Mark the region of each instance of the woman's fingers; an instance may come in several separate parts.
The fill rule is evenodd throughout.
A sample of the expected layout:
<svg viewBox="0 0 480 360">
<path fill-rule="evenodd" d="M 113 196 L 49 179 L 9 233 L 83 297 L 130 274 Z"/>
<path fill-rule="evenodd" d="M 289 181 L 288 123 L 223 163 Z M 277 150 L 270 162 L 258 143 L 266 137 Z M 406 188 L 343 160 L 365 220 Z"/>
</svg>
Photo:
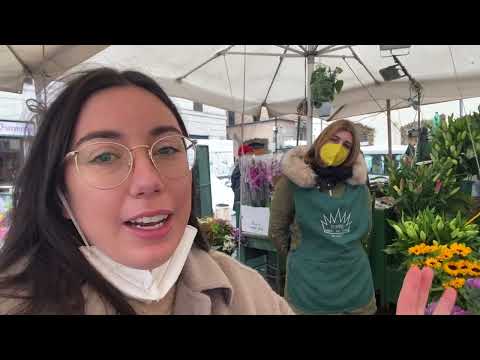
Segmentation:
<svg viewBox="0 0 480 360">
<path fill-rule="evenodd" d="M 397 303 L 397 315 L 410 315 L 417 314 L 417 310 L 418 296 L 419 291 L 421 282 L 422 274 L 420 270 L 416 265 L 410 268 L 405 277 L 403 283 Z"/>
<path fill-rule="evenodd" d="M 425 267 L 421 270 L 416 266 L 412 266 L 406 274 L 397 304 L 397 315 L 423 315 L 427 304 L 430 290 L 434 275 L 433 269 Z M 435 315 L 450 315 L 455 304 L 457 293 L 453 288 L 447 288 L 442 295 L 433 313 Z"/>
<path fill-rule="evenodd" d="M 457 294 L 456 290 L 452 288 L 447 288 L 442 295 L 433 313 L 433 315 L 450 315 L 455 305 L 456 298 Z"/>
<path fill-rule="evenodd" d="M 425 314 L 425 309 L 427 305 L 429 294 L 431 287 L 434 275 L 434 273 L 432 269 L 428 267 L 424 267 L 421 271 L 421 277 L 419 287 L 417 294 L 416 314 L 421 315 Z"/>
</svg>

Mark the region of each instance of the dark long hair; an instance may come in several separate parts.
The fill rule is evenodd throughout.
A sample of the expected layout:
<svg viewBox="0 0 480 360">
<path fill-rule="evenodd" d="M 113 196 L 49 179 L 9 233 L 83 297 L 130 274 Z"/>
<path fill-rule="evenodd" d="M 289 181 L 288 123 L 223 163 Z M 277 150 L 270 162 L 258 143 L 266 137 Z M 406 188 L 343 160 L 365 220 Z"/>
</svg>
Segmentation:
<svg viewBox="0 0 480 360">
<path fill-rule="evenodd" d="M 38 131 L 34 139 L 27 159 L 17 179 L 15 186 L 11 225 L 0 253 L 0 274 L 10 273 L 0 280 L 0 296 L 18 298 L 20 305 L 14 312 L 19 313 L 85 314 L 85 299 L 81 290 L 85 283 L 89 285 L 120 314 L 135 314 L 134 310 L 119 291 L 107 282 L 86 260 L 77 248 L 82 245 L 81 239 L 72 222 L 63 216 L 61 204 L 56 192 L 58 187 L 65 192 L 65 182 L 62 161 L 65 155 L 69 150 L 80 111 L 89 98 L 101 90 L 118 86 L 138 86 L 157 96 L 169 109 L 176 118 L 183 134 L 188 137 L 187 130 L 174 104 L 158 84 L 147 76 L 135 71 L 126 71 L 120 72 L 106 67 L 76 74 L 41 116 Z M 192 179 L 192 210 L 188 223 L 194 227 L 199 228 L 194 212 L 195 186 L 195 179 Z M 209 245 L 199 231 L 194 241 L 195 246 L 205 251 L 209 251 Z M 16 271 L 10 274 L 12 268 L 17 267 Z"/>
</svg>

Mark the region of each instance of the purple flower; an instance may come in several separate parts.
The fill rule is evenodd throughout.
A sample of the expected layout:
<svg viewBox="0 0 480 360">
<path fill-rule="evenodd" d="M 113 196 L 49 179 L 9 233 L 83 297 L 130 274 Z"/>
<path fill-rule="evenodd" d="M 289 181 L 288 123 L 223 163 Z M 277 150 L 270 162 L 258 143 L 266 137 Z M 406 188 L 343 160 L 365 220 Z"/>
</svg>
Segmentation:
<svg viewBox="0 0 480 360">
<path fill-rule="evenodd" d="M 451 315 L 470 315 L 470 313 L 466 310 L 456 305 L 455 305 L 453 309 L 452 310 Z M 425 315 L 432 315 L 437 305 L 437 302 L 431 302 L 427 307 L 425 311 Z"/>
<path fill-rule="evenodd" d="M 480 287 L 480 278 L 470 278 L 465 282 L 467 282 L 467 286 L 471 288 L 475 288 L 479 289 Z"/>
<path fill-rule="evenodd" d="M 238 242 L 240 238 L 240 229 L 238 228 L 234 228 L 232 236 L 234 237 L 234 240 Z"/>
<path fill-rule="evenodd" d="M 425 315 L 432 315 L 435 308 L 437 304 L 435 303 L 437 302 L 431 302 L 427 307 L 425 310 Z"/>
<path fill-rule="evenodd" d="M 452 311 L 451 315 L 470 315 L 470 311 L 469 313 L 467 310 L 460 308 L 462 307 L 457 306 L 456 305 Z"/>
<path fill-rule="evenodd" d="M 247 176 L 247 183 L 251 186 L 253 190 L 261 190 L 263 186 L 269 183 L 267 167 L 265 163 L 261 161 L 258 161 L 251 166 L 248 171 Z"/>
</svg>

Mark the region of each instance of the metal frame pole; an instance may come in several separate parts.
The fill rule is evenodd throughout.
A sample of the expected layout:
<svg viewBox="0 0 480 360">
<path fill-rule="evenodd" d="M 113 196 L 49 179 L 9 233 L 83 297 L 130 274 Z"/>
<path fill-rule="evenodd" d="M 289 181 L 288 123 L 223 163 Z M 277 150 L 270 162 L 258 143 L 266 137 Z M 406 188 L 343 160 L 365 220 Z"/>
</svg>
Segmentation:
<svg viewBox="0 0 480 360">
<path fill-rule="evenodd" d="M 421 99 L 421 94 L 419 90 L 418 93 L 418 105 L 417 109 L 418 115 L 418 128 L 417 132 L 418 134 L 418 138 L 419 140 L 421 125 L 421 107 L 420 103 Z"/>
<path fill-rule="evenodd" d="M 307 83 L 306 85 L 307 91 L 307 113 L 306 130 L 307 144 L 309 147 L 312 143 L 313 130 L 312 128 L 313 112 L 311 100 L 311 92 L 310 81 L 314 66 L 314 59 L 315 59 L 314 55 L 307 55 L 307 75 L 306 79 Z M 314 45 L 308 45 L 309 52 L 314 50 Z"/>
<path fill-rule="evenodd" d="M 390 99 L 387 99 L 386 101 L 387 117 L 388 137 L 388 155 L 391 162 L 393 160 L 392 151 L 392 143 L 391 124 L 391 106 Z"/>
</svg>

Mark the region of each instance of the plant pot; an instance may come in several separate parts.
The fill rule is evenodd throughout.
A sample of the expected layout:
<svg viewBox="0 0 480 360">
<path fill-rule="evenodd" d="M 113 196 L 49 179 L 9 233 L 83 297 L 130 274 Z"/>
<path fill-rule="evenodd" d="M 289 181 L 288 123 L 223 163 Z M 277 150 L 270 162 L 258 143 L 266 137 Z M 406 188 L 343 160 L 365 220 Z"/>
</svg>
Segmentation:
<svg viewBox="0 0 480 360">
<path fill-rule="evenodd" d="M 333 106 L 331 102 L 324 102 L 321 107 L 313 107 L 312 111 L 312 115 L 315 117 L 319 118 L 320 117 L 329 117 L 333 112 Z"/>
<path fill-rule="evenodd" d="M 215 218 L 220 219 L 227 221 L 231 221 L 231 219 L 230 208 L 228 204 L 224 204 L 222 203 L 220 204 L 216 204 L 215 211 Z"/>
</svg>

